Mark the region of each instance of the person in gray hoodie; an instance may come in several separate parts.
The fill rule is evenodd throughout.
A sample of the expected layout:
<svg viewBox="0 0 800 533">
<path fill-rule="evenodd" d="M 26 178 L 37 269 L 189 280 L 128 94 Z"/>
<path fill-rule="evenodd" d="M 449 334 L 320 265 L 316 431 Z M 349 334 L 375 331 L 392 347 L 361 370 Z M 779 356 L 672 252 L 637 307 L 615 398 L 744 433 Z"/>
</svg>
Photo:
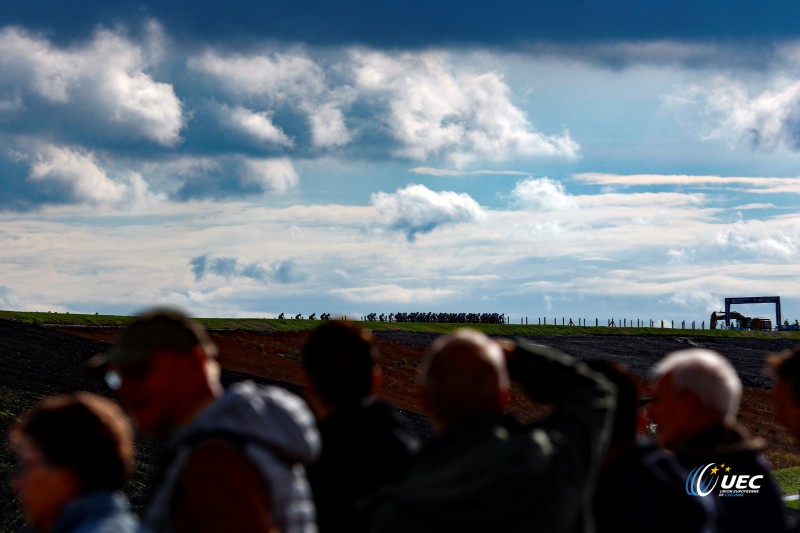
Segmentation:
<svg viewBox="0 0 800 533">
<path fill-rule="evenodd" d="M 111 351 L 96 358 L 91 365 L 105 370 L 106 380 L 132 415 L 140 429 L 166 441 L 155 473 L 152 496 L 144 514 L 145 523 L 156 532 L 316 532 L 315 511 L 304 467 L 319 454 L 320 441 L 312 413 L 302 399 L 280 388 L 258 386 L 251 382 L 242 382 L 224 391 L 220 385 L 215 346 L 201 326 L 176 308 L 155 308 L 132 321 L 122 332 L 116 345 Z"/>
</svg>

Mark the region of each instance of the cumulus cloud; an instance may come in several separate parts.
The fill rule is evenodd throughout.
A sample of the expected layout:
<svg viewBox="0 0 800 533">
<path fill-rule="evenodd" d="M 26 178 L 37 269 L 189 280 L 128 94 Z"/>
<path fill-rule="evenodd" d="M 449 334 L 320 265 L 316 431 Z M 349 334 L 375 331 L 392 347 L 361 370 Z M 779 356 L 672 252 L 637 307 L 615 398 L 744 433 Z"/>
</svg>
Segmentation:
<svg viewBox="0 0 800 533">
<path fill-rule="evenodd" d="M 562 183 L 546 177 L 542 178 L 531 178 L 517 182 L 511 194 L 512 203 L 526 209 L 546 211 L 561 211 L 577 208 L 576 199 L 567 193 Z"/>
<path fill-rule="evenodd" d="M 79 147 L 67 147 L 47 144 L 28 147 L 29 153 L 17 152 L 17 156 L 29 164 L 28 180 L 36 186 L 54 191 L 50 202 L 57 203 L 83 203 L 121 207 L 130 207 L 150 203 L 161 198 L 149 191 L 148 185 L 139 173 L 125 171 L 116 176 L 111 176 L 93 152 Z"/>
<path fill-rule="evenodd" d="M 497 161 L 516 156 L 552 156 L 573 159 L 579 157 L 579 145 L 566 133 L 547 136 L 535 130 L 523 111 L 510 101 L 510 89 L 497 72 L 474 73 L 455 72 L 444 54 L 434 52 L 392 55 L 371 51 L 354 51 L 352 57 L 356 86 L 385 107 L 386 123 L 391 135 L 401 145 L 395 152 L 398 156 L 420 160 L 441 156 L 457 164 L 465 164 L 479 157 Z"/>
<path fill-rule="evenodd" d="M 247 278 L 264 283 L 273 282 L 283 284 L 304 281 L 308 276 L 298 268 L 295 262 L 291 259 L 264 264 L 256 262 L 245 263 L 234 257 L 213 257 L 209 254 L 192 257 L 188 263 L 197 283 L 210 275 L 222 277 L 227 279 L 236 278 Z"/>
<path fill-rule="evenodd" d="M 683 116 L 688 113 L 691 120 L 701 123 L 706 138 L 726 140 L 735 146 L 746 146 L 756 150 L 770 152 L 782 146 L 794 151 L 800 151 L 800 81 L 783 79 L 775 83 L 774 87 L 752 96 L 743 84 L 726 78 L 716 78 L 706 83 L 693 85 L 667 98 L 665 106 Z"/>
<path fill-rule="evenodd" d="M 405 233 L 408 240 L 413 242 L 418 234 L 430 233 L 438 227 L 480 220 L 485 216 L 485 212 L 475 200 L 467 194 L 447 191 L 439 192 L 432 191 L 423 185 L 412 184 L 393 193 L 378 192 L 371 196 L 371 203 L 377 210 L 382 221 L 391 229 Z"/>
<path fill-rule="evenodd" d="M 243 160 L 243 169 L 241 175 L 245 182 L 254 184 L 260 190 L 264 192 L 268 191 L 283 192 L 297 185 L 299 181 L 299 177 L 292 163 L 288 158 L 258 159 L 247 158 Z"/>
<path fill-rule="evenodd" d="M 214 158 L 205 158 L 182 160 L 173 165 L 180 172 L 183 183 L 172 195 L 176 200 L 186 200 L 198 198 L 218 198 L 252 195 L 261 195 L 269 193 L 283 193 L 292 188 L 296 187 L 299 182 L 299 176 L 291 160 L 287 158 L 253 158 L 241 156 L 221 156 Z"/>
<path fill-rule="evenodd" d="M 256 112 L 241 106 L 231 107 L 223 104 L 216 108 L 217 117 L 223 126 L 253 138 L 258 141 L 290 148 L 295 144 L 282 130 L 273 123 L 272 116 L 270 112 Z"/>
<path fill-rule="evenodd" d="M 731 252 L 762 259 L 777 260 L 796 260 L 800 258 L 800 222 L 791 227 L 775 227 L 771 224 L 760 221 L 748 222 L 741 221 L 721 230 L 715 237 L 713 242 L 717 246 Z"/>
<path fill-rule="evenodd" d="M 257 99 L 274 108 L 286 107 L 305 114 L 311 133 L 311 144 L 316 148 L 334 148 L 348 144 L 351 139 L 342 109 L 351 100 L 346 86 L 340 90 L 329 88 L 324 69 L 304 53 L 299 52 L 239 54 L 223 54 L 213 50 L 208 51 L 190 59 L 188 63 L 189 67 L 206 75 L 214 80 L 231 96 L 249 100 Z"/>
<path fill-rule="evenodd" d="M 24 100 L 39 99 L 69 116 L 71 129 L 77 122 L 104 135 L 110 134 L 123 139 L 136 138 L 171 147 L 180 141 L 180 132 L 184 124 L 182 106 L 171 85 L 156 81 L 148 72 L 148 62 L 155 54 L 119 34 L 109 30 L 99 30 L 88 43 L 70 48 L 60 48 L 43 37 L 29 33 L 19 28 L 8 27 L 0 31 L 0 88 L 19 91 Z"/>
</svg>

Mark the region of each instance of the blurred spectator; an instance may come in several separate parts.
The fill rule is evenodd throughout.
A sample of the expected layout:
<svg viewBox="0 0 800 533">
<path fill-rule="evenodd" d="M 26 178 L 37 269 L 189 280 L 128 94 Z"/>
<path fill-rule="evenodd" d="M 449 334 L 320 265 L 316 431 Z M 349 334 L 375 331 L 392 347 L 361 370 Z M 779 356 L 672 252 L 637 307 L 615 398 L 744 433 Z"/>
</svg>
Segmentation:
<svg viewBox="0 0 800 533">
<path fill-rule="evenodd" d="M 156 531 L 195 532 L 214 532 L 315 531 L 314 507 L 303 466 L 318 454 L 319 440 L 312 414 L 301 399 L 283 389 L 257 386 L 251 382 L 240 383 L 223 392 L 220 384 L 216 348 L 201 326 L 180 311 L 169 308 L 156 308 L 133 320 L 123 331 L 115 348 L 93 360 L 93 365 L 105 368 L 107 379 L 142 430 L 167 440 L 153 485 L 153 494 L 145 513 L 145 522 Z"/>
<path fill-rule="evenodd" d="M 552 349 L 520 342 L 504 341 L 503 347 L 483 334 L 469 330 L 460 330 L 436 341 L 428 352 L 420 371 L 420 395 L 438 434 L 425 444 L 404 481 L 385 492 L 372 524 L 372 530 L 377 532 L 488 531 L 494 532 L 517 531 L 575 532 L 590 524 L 591 490 L 607 438 L 607 428 L 614 408 L 613 385 L 581 363 Z M 525 427 L 501 416 L 509 396 L 509 377 L 524 386 L 533 400 L 553 403 L 553 414 L 541 424 Z"/>
<path fill-rule="evenodd" d="M 767 361 L 768 368 L 773 375 L 773 400 L 778 421 L 786 428 L 797 444 L 800 444 L 800 347 L 780 354 L 770 356 Z M 795 512 L 791 517 L 791 523 L 790 530 L 796 533 L 800 533 L 800 516 Z"/>
<path fill-rule="evenodd" d="M 19 496 L 29 526 L 39 531 L 57 533 L 135 533 L 143 531 L 137 518 L 128 511 L 128 499 L 119 491 L 132 471 L 134 452 L 130 422 L 118 406 L 105 398 L 88 393 L 77 393 L 71 395 L 57 396 L 45 399 L 24 415 L 11 429 L 10 440 L 18 456 L 19 463 L 13 484 Z"/>
<path fill-rule="evenodd" d="M 366 499 L 387 483 L 399 481 L 407 471 L 413 453 L 417 447 L 416 439 L 392 406 L 375 398 L 382 376 L 378 361 L 378 349 L 370 332 L 349 322 L 333 321 L 319 327 L 311 334 L 302 351 L 306 395 L 317 418 L 322 444 L 322 453 L 318 460 L 307 468 L 317 510 L 320 532 L 367 531 L 368 518 L 362 508 Z"/>
<path fill-rule="evenodd" d="M 742 386 L 738 376 L 729 361 L 714 351 L 702 349 L 689 349 L 671 353 L 655 366 L 650 416 L 657 425 L 657 436 L 662 447 L 673 451 L 683 466 L 692 473 L 692 480 L 687 481 L 687 489 L 701 497 L 718 498 L 721 515 L 719 525 L 723 532 L 777 532 L 785 529 L 785 513 L 780 491 L 770 474 L 770 469 L 762 454 L 766 444 L 762 439 L 754 437 L 736 421 Z M 725 486 L 734 476 L 746 476 L 759 487 L 750 493 L 725 493 Z M 714 486 L 713 490 L 707 497 L 702 494 Z"/>
<path fill-rule="evenodd" d="M 774 373 L 773 396 L 777 418 L 789 432 L 797 444 L 800 444 L 800 347 L 779 355 L 773 355 L 768 360 L 768 366 Z"/>
<path fill-rule="evenodd" d="M 593 360 L 586 363 L 590 368 L 602 374 L 617 387 L 617 403 L 608 450 L 604 458 L 597 481 L 593 503 L 596 533 L 614 533 L 628 531 L 659 533 L 695 533 L 715 531 L 717 515 L 713 500 L 689 495 L 685 489 L 686 473 L 673 456 L 662 451 L 651 441 L 639 436 L 646 422 L 636 380 L 624 364 L 608 360 Z"/>
</svg>

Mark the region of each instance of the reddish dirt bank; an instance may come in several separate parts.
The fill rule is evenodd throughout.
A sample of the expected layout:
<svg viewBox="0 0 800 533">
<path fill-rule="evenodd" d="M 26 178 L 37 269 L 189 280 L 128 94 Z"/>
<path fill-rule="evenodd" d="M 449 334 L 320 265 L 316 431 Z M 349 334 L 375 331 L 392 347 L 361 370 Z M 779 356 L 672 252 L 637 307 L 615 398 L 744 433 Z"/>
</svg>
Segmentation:
<svg viewBox="0 0 800 533">
<path fill-rule="evenodd" d="M 647 377 L 658 360 L 671 351 L 695 347 L 716 350 L 730 360 L 737 370 L 746 388 L 739 417 L 742 422 L 770 443 L 769 458 L 776 467 L 800 465 L 800 454 L 783 429 L 775 421 L 768 390 L 770 383 L 763 371 L 765 355 L 794 347 L 795 341 L 784 339 L 730 339 L 715 337 L 621 336 L 570 336 L 528 337 L 531 342 L 549 345 L 580 359 L 608 358 L 623 361 L 639 376 L 643 389 L 647 390 Z M 210 332 L 220 349 L 220 361 L 224 369 L 296 386 L 301 385 L 300 350 L 309 332 L 259 332 L 234 330 Z M 384 380 L 381 394 L 402 409 L 414 413 L 421 412 L 416 397 L 416 371 L 424 352 L 437 335 L 397 330 L 375 332 L 383 358 Z M 542 406 L 532 406 L 521 391 L 514 391 L 510 411 L 525 421 L 534 418 L 547 410 Z M 113 342 L 116 332 L 115 328 L 58 328 L 68 333 L 96 341 Z M 423 421 L 412 415 L 416 427 L 425 435 L 430 431 Z"/>
</svg>

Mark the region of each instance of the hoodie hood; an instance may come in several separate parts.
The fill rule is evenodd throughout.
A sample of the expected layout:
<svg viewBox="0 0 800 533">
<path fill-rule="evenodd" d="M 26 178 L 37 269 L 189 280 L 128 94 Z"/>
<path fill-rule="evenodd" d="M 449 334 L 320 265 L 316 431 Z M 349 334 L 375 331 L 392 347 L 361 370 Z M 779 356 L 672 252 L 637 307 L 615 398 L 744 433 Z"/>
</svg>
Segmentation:
<svg viewBox="0 0 800 533">
<path fill-rule="evenodd" d="M 275 387 L 262 387 L 248 381 L 234 385 L 197 415 L 189 425 L 175 432 L 164 447 L 171 452 L 171 458 L 146 514 L 147 524 L 158 533 L 171 532 L 171 506 L 176 484 L 194 445 L 206 438 L 227 438 L 240 443 L 241 451 L 261 474 L 267 484 L 271 505 L 272 518 L 281 531 L 288 533 L 303 533 L 315 531 L 315 510 L 303 465 L 313 461 L 320 452 L 320 439 L 312 413 L 301 398 L 285 390 Z"/>
<path fill-rule="evenodd" d="M 321 446 L 313 415 L 304 401 L 292 393 L 277 387 L 261 387 L 250 381 L 238 383 L 227 389 L 223 395 L 198 414 L 189 426 L 180 430 L 170 439 L 170 443 L 188 440 L 195 434 L 220 432 L 237 434 L 257 445 L 261 445 L 280 455 L 287 462 L 307 464 L 317 457 Z"/>
</svg>

